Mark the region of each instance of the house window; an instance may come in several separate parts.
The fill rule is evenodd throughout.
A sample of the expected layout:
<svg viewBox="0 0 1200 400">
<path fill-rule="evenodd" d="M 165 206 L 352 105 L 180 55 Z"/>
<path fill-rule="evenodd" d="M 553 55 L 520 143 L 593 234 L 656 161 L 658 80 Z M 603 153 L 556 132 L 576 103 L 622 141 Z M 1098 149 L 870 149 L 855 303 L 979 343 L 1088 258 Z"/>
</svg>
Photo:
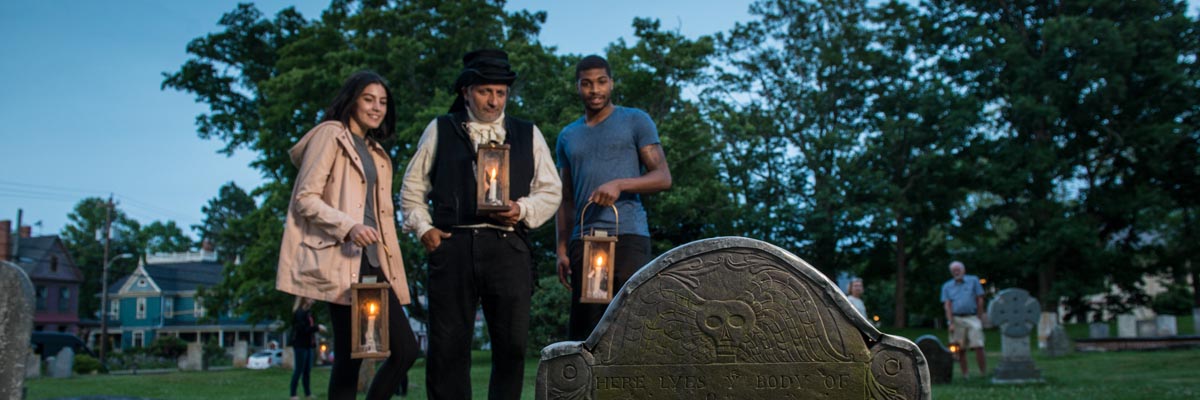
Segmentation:
<svg viewBox="0 0 1200 400">
<path fill-rule="evenodd" d="M 144 331 L 134 331 L 132 335 L 132 347 L 139 348 L 144 346 Z"/>
<path fill-rule="evenodd" d="M 58 311 L 63 312 L 69 311 L 71 300 L 71 289 L 68 287 L 61 287 L 60 290 L 60 296 L 58 304 Z"/>
<path fill-rule="evenodd" d="M 50 258 L 50 266 L 51 272 L 57 272 L 58 263 L 58 259 L 55 255 Z"/>
<path fill-rule="evenodd" d="M 137 298 L 136 319 L 146 319 L 146 298 L 144 297 Z"/>
<path fill-rule="evenodd" d="M 143 287 L 147 286 L 147 282 L 145 278 L 140 278 L 142 279 L 139 279 L 137 284 L 139 287 Z"/>
<path fill-rule="evenodd" d="M 36 310 L 40 311 L 46 309 L 46 303 L 48 296 L 48 288 L 44 286 L 37 286 L 36 291 Z"/>
<path fill-rule="evenodd" d="M 203 299 L 198 296 L 194 298 L 193 313 L 194 318 L 201 318 L 205 316 L 206 311 L 203 305 Z"/>
<path fill-rule="evenodd" d="M 174 313 L 173 306 L 173 299 L 170 297 L 162 297 L 164 318 L 172 318 Z"/>
<path fill-rule="evenodd" d="M 115 299 L 110 301 L 109 311 L 109 315 L 110 319 L 119 319 L 120 311 L 120 299 Z"/>
</svg>

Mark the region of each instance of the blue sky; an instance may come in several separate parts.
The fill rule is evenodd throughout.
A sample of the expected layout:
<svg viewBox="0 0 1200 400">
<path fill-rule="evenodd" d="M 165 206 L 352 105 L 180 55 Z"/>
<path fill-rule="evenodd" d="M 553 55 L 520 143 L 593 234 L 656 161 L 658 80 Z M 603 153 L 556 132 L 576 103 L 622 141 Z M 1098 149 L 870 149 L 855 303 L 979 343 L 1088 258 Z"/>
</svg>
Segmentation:
<svg viewBox="0 0 1200 400">
<path fill-rule="evenodd" d="M 189 40 L 217 30 L 218 17 L 235 7 L 237 1 L 162 1 L 140 0 L 107 1 L 65 0 L 21 1 L 0 1 L 0 89 L 0 117 L 7 125 L 0 133 L 0 156 L 6 172 L 0 175 L 0 219 L 16 220 L 18 209 L 23 209 L 25 225 L 34 225 L 34 235 L 59 233 L 74 205 L 83 197 L 113 194 L 121 209 L 145 225 L 155 220 L 173 220 L 185 229 L 202 221 L 201 207 L 216 194 L 219 187 L 230 180 L 249 191 L 263 182 L 259 174 L 248 166 L 254 155 L 241 150 L 229 158 L 217 153 L 221 143 L 199 139 L 195 133 L 194 118 L 207 109 L 186 93 L 160 90 L 163 72 L 176 70 L 188 57 L 184 49 Z M 584 2 L 511 0 L 506 8 L 548 11 L 541 38 L 545 44 L 558 46 L 559 53 L 595 53 L 622 36 L 631 41 L 633 17 L 659 17 L 665 29 L 678 29 L 689 38 L 726 30 L 739 21 L 749 20 L 748 1 L 693 0 Z M 253 1 L 268 16 L 292 4 L 307 18 L 316 18 L 329 0 L 299 1 Z"/>
</svg>

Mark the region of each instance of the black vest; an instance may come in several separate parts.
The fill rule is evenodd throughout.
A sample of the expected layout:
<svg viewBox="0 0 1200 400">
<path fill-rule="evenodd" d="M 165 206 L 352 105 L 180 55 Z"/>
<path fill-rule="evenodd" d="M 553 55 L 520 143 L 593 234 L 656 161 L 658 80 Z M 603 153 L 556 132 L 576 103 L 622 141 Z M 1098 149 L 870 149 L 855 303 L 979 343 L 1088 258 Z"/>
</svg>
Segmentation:
<svg viewBox="0 0 1200 400">
<path fill-rule="evenodd" d="M 433 206 L 433 225 L 440 230 L 447 231 L 454 226 L 496 222 L 485 216 L 476 215 L 476 181 L 473 166 L 477 152 L 464 126 L 468 118 L 466 112 L 456 112 L 438 117 L 437 129 L 438 143 L 430 176 L 432 185 L 429 196 Z M 505 144 L 509 145 L 509 167 L 510 199 L 514 201 L 529 194 L 534 172 L 533 141 L 533 124 L 528 121 L 506 116 L 504 121 L 506 133 Z M 518 223 L 518 233 L 528 228 Z"/>
</svg>

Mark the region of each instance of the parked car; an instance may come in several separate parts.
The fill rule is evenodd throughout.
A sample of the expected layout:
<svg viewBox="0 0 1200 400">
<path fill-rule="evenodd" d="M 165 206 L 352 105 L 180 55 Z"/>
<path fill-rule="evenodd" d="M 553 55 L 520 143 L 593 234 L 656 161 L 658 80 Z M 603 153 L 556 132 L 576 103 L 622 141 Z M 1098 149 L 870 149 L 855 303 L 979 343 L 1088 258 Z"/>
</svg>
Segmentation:
<svg viewBox="0 0 1200 400">
<path fill-rule="evenodd" d="M 31 336 L 31 344 L 35 351 L 44 360 L 49 357 L 56 356 L 61 349 L 65 347 L 70 347 L 75 354 L 86 354 L 93 357 L 97 357 L 95 353 L 88 349 L 82 340 L 76 336 L 68 333 L 50 332 L 40 332 L 34 331 Z"/>
<path fill-rule="evenodd" d="M 266 368 L 281 366 L 282 364 L 283 355 L 282 350 L 276 349 L 266 349 L 255 353 L 248 358 L 247 364 L 247 368 L 254 369 L 268 369 Z"/>
</svg>

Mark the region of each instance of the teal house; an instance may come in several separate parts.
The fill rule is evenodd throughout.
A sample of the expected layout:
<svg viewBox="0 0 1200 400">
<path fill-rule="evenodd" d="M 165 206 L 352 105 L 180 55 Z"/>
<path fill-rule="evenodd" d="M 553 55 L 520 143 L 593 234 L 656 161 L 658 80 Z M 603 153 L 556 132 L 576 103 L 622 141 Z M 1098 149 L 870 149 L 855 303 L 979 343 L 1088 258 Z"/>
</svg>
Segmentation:
<svg viewBox="0 0 1200 400">
<path fill-rule="evenodd" d="M 217 285 L 222 278 L 223 267 L 212 250 L 187 253 L 159 254 L 148 256 L 145 262 L 129 275 L 121 278 L 109 286 L 108 325 L 107 337 L 115 350 L 150 346 L 157 337 L 176 336 L 188 342 L 202 342 L 214 341 L 222 347 L 232 346 L 236 341 L 246 341 L 251 348 L 265 347 L 270 341 L 279 339 L 271 327 L 278 323 L 250 323 L 242 316 L 225 313 L 211 316 L 198 296 L 198 289 Z"/>
</svg>

